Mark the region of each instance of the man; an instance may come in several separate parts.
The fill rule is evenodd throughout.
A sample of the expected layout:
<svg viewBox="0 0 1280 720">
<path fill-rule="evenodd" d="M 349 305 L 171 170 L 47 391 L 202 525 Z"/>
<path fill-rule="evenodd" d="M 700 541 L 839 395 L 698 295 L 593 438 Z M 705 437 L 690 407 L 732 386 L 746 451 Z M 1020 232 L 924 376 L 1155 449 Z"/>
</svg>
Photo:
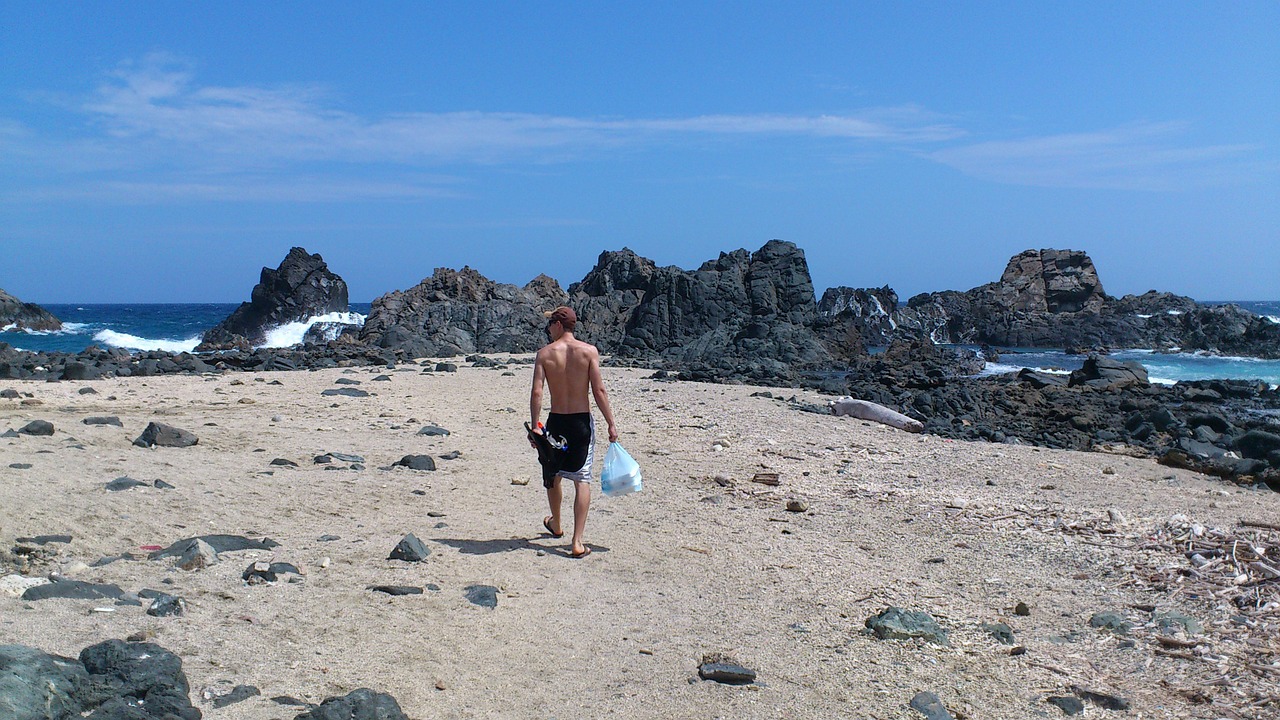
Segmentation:
<svg viewBox="0 0 1280 720">
<path fill-rule="evenodd" d="M 546 328 L 551 341 L 536 354 L 530 400 L 531 434 L 531 446 L 551 441 L 558 451 L 540 455 L 551 516 L 544 518 L 544 527 L 553 537 L 560 538 L 564 533 L 561 521 L 562 479 L 567 478 L 575 483 L 574 520 L 570 557 L 583 558 L 592 551 L 582 542 L 590 501 L 590 485 L 594 447 L 594 424 L 588 391 L 607 422 L 609 442 L 616 442 L 619 435 L 601 375 L 598 348 L 573 337 L 577 320 L 575 310 L 564 305 L 544 314 L 549 319 Z M 544 431 L 540 423 L 544 381 L 551 394 L 551 407 Z"/>
</svg>

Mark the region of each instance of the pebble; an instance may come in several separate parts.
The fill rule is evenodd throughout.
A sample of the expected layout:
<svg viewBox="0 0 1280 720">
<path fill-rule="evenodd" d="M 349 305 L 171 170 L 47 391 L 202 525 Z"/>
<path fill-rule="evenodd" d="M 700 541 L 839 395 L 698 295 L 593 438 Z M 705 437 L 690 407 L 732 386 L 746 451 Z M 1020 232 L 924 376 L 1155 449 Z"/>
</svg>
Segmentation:
<svg viewBox="0 0 1280 720">
<path fill-rule="evenodd" d="M 512 485 L 521 486 L 527 486 L 530 482 L 528 478 L 519 477 L 515 478 L 512 478 L 511 483 Z"/>
<path fill-rule="evenodd" d="M 909 703 L 910 707 L 918 711 L 928 720 L 954 720 L 954 716 L 945 708 L 938 697 L 930 692 L 920 692 L 914 696 Z"/>
<path fill-rule="evenodd" d="M 756 682 L 757 672 L 742 665 L 732 658 L 717 653 L 704 655 L 698 670 L 698 676 L 703 679 L 731 685 L 746 685 Z"/>
<path fill-rule="evenodd" d="M 789 512 L 798 513 L 802 513 L 809 510 L 809 506 L 808 502 L 800 499 L 792 499 L 787 501 L 786 506 L 786 510 Z"/>
<path fill-rule="evenodd" d="M 475 605 L 488 608 L 496 608 L 498 601 L 497 595 L 498 591 L 496 587 L 488 585 L 472 585 L 465 588 L 465 596 L 468 601 Z"/>
<path fill-rule="evenodd" d="M 1020 601 L 1015 605 L 1014 614 L 1018 616 L 1030 616 L 1031 612 L 1029 606 L 1024 602 Z"/>
<path fill-rule="evenodd" d="M 430 549 L 419 539 L 411 533 L 405 536 L 396 546 L 388 556 L 389 560 L 400 560 L 410 562 L 422 562 L 430 555 Z"/>
</svg>

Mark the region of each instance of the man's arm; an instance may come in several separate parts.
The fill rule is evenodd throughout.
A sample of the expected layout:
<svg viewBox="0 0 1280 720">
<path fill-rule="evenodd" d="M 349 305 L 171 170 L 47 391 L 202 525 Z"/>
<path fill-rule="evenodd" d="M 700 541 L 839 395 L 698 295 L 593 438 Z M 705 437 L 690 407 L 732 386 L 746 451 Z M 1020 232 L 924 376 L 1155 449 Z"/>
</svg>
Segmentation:
<svg viewBox="0 0 1280 720">
<path fill-rule="evenodd" d="M 541 417 L 542 396 L 545 379 L 545 372 L 541 351 L 535 357 L 533 378 L 529 404 L 530 412 L 530 424 L 536 431 Z"/>
<path fill-rule="evenodd" d="M 594 352 L 591 358 L 589 372 L 589 381 L 595 402 L 607 422 L 609 439 L 610 443 L 617 442 L 619 434 L 611 409 L 606 389 L 604 385 L 600 369 L 598 352 Z"/>
</svg>

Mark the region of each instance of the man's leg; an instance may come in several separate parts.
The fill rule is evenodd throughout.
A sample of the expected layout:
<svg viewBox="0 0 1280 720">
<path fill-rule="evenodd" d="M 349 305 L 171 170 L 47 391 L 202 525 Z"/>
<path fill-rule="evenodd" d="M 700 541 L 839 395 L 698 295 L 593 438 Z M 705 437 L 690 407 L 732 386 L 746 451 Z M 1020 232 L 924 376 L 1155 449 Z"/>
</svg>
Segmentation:
<svg viewBox="0 0 1280 720">
<path fill-rule="evenodd" d="M 546 489 L 551 514 L 550 518 L 545 521 L 550 527 L 554 534 L 563 532 L 561 520 L 562 490 L 562 478 L 557 475 L 554 480 L 552 486 Z"/>
<path fill-rule="evenodd" d="M 575 482 L 574 515 L 574 524 L 571 547 L 571 552 L 575 554 L 582 554 L 585 550 L 583 538 L 591 497 L 590 482 Z"/>
</svg>

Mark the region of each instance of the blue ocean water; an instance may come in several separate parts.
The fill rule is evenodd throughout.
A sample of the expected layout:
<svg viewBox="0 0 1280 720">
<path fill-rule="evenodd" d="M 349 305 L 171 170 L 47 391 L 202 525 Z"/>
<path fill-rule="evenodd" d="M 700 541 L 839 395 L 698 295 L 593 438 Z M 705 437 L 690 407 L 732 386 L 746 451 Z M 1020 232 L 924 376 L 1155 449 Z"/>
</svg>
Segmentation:
<svg viewBox="0 0 1280 720">
<path fill-rule="evenodd" d="M 63 330 L 52 332 L 0 331 L 0 340 L 20 349 L 34 351 L 78 352 L 91 345 L 106 348 L 120 347 L 133 351 L 160 350 L 171 352 L 191 351 L 198 345 L 202 334 L 219 323 L 239 306 L 235 303 L 225 304 L 49 304 L 41 306 L 64 322 Z M 312 321 L 328 320 L 362 323 L 370 308 L 370 304 L 352 303 L 346 317 L 321 316 L 302 323 L 293 323 L 278 329 L 266 344 L 275 347 L 285 347 L 299 342 Z"/>
<path fill-rule="evenodd" d="M 202 334 L 229 315 L 238 304 L 50 304 L 42 306 L 64 321 L 64 330 L 48 333 L 0 331 L 0 341 L 21 349 L 39 351 L 78 352 L 91 345 L 139 350 L 190 351 L 198 344 Z M 1216 357 L 1182 353 L 1166 354 L 1140 350 L 1126 350 L 1112 353 L 1119 360 L 1135 360 L 1147 367 L 1149 375 L 1155 382 L 1218 378 L 1247 379 L 1280 384 L 1280 360 L 1262 360 L 1251 358 Z M 987 373 L 1011 372 L 1026 366 L 1060 372 L 1080 368 L 1083 356 L 1070 356 L 1056 349 L 1004 353 L 998 363 L 988 363 Z M 319 320 L 338 320 L 361 323 L 369 311 L 369 304 L 351 304 L 352 315 L 342 318 L 327 316 L 285 326 L 272 333 L 265 345 L 285 348 L 300 341 L 310 323 Z M 1242 308 L 1280 322 L 1280 301 L 1238 303 Z"/>
</svg>

